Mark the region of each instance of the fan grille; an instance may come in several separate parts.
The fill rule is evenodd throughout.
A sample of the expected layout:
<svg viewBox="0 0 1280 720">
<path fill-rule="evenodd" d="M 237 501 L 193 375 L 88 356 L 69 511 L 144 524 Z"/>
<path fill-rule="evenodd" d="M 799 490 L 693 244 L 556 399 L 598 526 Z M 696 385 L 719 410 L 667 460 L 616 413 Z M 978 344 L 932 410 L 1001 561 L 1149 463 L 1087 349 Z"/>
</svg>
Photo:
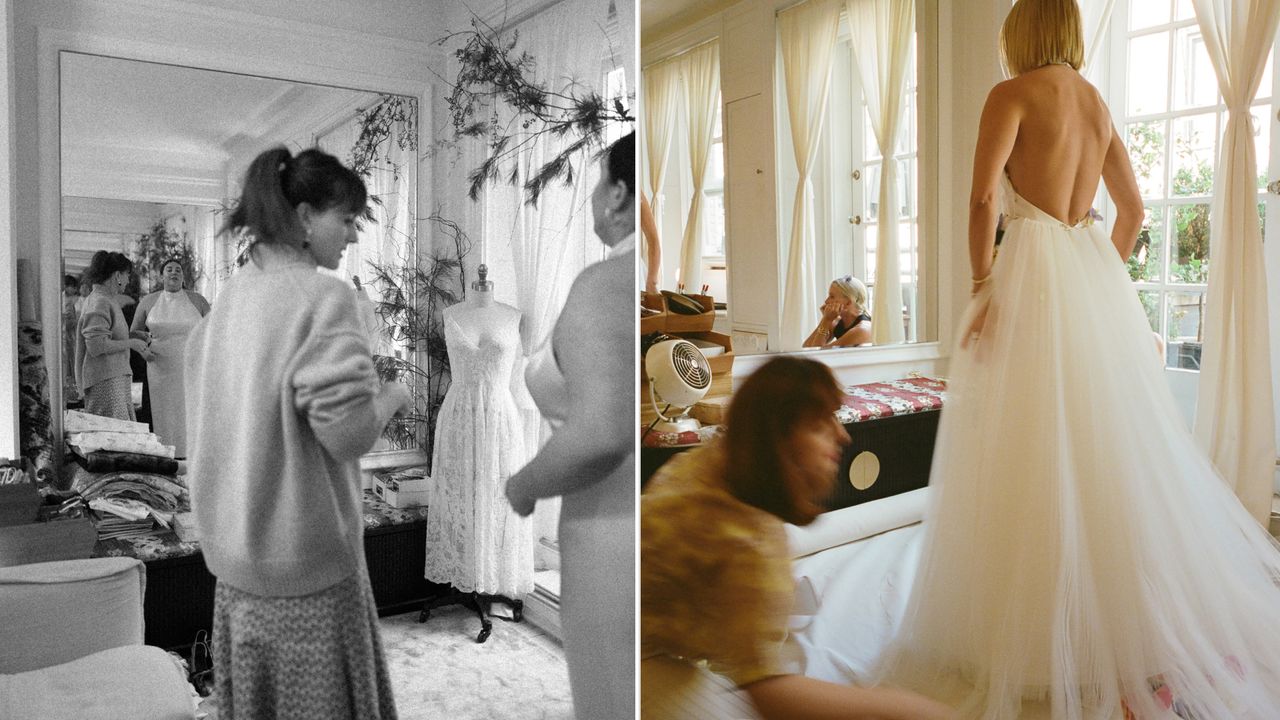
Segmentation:
<svg viewBox="0 0 1280 720">
<path fill-rule="evenodd" d="M 691 387 L 695 389 L 705 389 L 710 385 L 711 379 L 710 369 L 705 357 L 696 346 L 688 342 L 679 342 L 672 349 L 672 362 L 678 376 Z"/>
</svg>

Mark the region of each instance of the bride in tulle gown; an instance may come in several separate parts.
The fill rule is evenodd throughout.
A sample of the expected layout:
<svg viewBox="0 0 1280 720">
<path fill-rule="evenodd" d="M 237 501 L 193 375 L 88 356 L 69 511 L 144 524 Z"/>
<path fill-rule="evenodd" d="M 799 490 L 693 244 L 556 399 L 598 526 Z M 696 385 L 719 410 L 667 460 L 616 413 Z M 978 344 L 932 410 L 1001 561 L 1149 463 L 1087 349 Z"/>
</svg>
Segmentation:
<svg viewBox="0 0 1280 720">
<path fill-rule="evenodd" d="M 1073 0 L 1019 0 L 1001 30 L 1001 51 L 1012 78 L 993 89 L 983 110 L 974 166 L 970 224 L 973 300 L 960 321 L 965 332 L 952 358 L 950 390 L 935 449 L 922 557 L 903 623 L 881 666 L 881 680 L 958 701 L 963 717 L 1005 720 L 1020 717 L 1024 701 L 1057 720 L 1189 718 L 1215 720 L 1280 718 L 1280 550 L 1263 528 L 1244 510 L 1186 429 L 1165 380 L 1147 319 L 1122 261 L 1132 252 L 1144 210 L 1127 154 L 1098 92 L 1077 73 L 1083 55 L 1079 13 Z M 1087 218 L 1100 176 L 1117 208 L 1111 238 Z M 992 258 L 998 212 L 1007 222 L 997 263 Z"/>
</svg>

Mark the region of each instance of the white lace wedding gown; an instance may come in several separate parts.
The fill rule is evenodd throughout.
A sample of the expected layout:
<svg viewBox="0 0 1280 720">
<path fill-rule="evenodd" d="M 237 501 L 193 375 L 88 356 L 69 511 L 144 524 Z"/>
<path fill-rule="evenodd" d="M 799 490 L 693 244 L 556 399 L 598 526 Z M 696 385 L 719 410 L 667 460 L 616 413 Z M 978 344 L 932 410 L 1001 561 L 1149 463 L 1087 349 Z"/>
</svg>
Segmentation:
<svg viewBox="0 0 1280 720">
<path fill-rule="evenodd" d="M 533 528 L 531 518 L 520 518 L 505 499 L 506 480 L 527 462 L 521 421 L 509 386 L 520 354 L 519 311 L 501 304 L 478 308 L 463 304 L 445 310 L 444 325 L 452 380 L 437 418 L 431 476 L 433 480 L 428 506 L 425 576 L 430 581 L 450 584 L 460 591 L 505 596 L 516 600 L 534 589 Z"/>
<path fill-rule="evenodd" d="M 1280 718 L 1280 550 L 1260 525 L 1244 510 L 1187 431 L 1169 390 L 1147 319 L 1116 250 L 1099 225 L 1069 227 L 1017 195 L 1005 179 L 1006 229 L 992 278 L 960 322 L 966 328 L 984 299 L 991 304 L 979 342 L 953 354 L 948 395 L 934 456 L 922 559 L 900 631 L 880 667 L 882 680 L 939 697 L 964 698 L 963 717 L 1006 720 L 1018 717 L 1023 698 L 1041 701 L 1055 720 L 1120 719 L 1122 700 L 1142 720 L 1179 717 L 1212 720 Z"/>
</svg>

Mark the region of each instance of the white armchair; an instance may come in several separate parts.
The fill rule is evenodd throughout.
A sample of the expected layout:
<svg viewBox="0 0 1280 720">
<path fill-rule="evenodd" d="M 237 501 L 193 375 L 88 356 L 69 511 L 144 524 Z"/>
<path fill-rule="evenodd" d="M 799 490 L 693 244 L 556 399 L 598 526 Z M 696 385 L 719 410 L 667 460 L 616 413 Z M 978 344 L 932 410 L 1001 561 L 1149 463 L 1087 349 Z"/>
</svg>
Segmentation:
<svg viewBox="0 0 1280 720">
<path fill-rule="evenodd" d="M 46 720 L 93 718 L 97 720 L 190 720 L 196 715 L 190 687 L 179 668 L 161 648 L 143 645 L 143 597 L 145 589 L 145 566 L 134 558 L 97 558 L 28 564 L 0 568 L 0 718 L 40 718 Z"/>
</svg>

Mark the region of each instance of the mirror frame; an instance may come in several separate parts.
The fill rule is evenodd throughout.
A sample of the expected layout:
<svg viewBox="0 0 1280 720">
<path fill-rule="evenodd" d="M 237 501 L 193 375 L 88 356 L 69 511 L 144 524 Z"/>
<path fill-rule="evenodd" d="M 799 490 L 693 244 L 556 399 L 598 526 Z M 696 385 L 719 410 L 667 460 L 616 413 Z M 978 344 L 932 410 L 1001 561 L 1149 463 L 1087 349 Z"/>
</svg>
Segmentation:
<svg viewBox="0 0 1280 720">
<path fill-rule="evenodd" d="M 57 118 L 57 122 L 38 122 L 38 149 L 40 161 L 38 179 L 40 262 L 40 316 L 44 329 L 44 348 L 51 377 L 61 378 L 64 359 L 60 332 L 48 332 L 49 328 L 61 328 L 61 254 L 62 250 L 61 119 L 60 97 L 62 52 L 67 52 L 186 67 L 194 69 L 271 78 L 291 82 L 321 85 L 413 97 L 419 102 L 418 125 L 419 152 L 416 206 L 420 216 L 434 189 L 434 168 L 421 151 L 433 136 L 431 131 L 434 88 L 424 67 L 437 59 L 434 54 L 420 62 L 404 66 L 405 76 L 373 75 L 293 58 L 285 50 L 268 60 L 238 51 L 230 42 L 217 49 L 154 44 L 148 41 L 122 39 L 98 34 L 41 28 L 36 36 L 37 118 Z M 65 443 L 61 441 L 63 434 L 64 402 L 61 382 L 49 382 L 51 413 L 51 432 L 55 467 L 62 468 Z M 372 464 L 425 462 L 425 453 L 419 449 L 387 451 L 370 455 Z M 430 252 L 430 237 L 421 222 L 417 222 L 415 244 L 418 258 Z M 317 38 L 333 43 L 333 37 L 316 30 Z M 406 75 L 421 70 L 419 79 L 411 80 Z M 174 18 L 188 19 L 181 11 L 174 11 Z"/>
</svg>

